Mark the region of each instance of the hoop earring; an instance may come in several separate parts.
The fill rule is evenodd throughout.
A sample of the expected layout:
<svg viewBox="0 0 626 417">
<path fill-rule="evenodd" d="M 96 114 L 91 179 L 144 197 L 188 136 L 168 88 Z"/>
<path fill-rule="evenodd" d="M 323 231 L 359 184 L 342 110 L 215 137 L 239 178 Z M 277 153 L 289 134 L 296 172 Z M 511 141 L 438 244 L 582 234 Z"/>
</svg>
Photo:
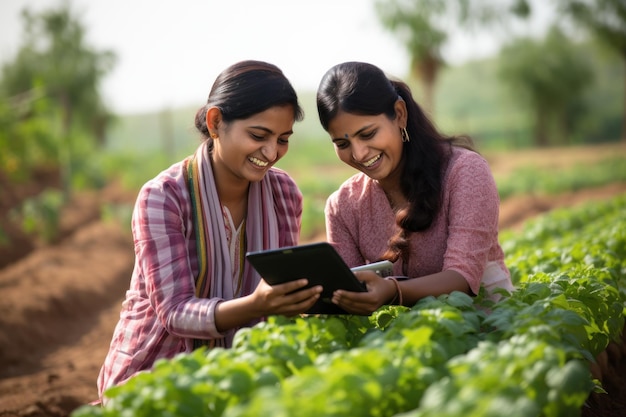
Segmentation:
<svg viewBox="0 0 626 417">
<path fill-rule="evenodd" d="M 410 138 L 409 136 L 406 128 L 402 128 L 401 130 L 401 134 L 402 140 L 403 143 L 410 142 Z"/>
</svg>

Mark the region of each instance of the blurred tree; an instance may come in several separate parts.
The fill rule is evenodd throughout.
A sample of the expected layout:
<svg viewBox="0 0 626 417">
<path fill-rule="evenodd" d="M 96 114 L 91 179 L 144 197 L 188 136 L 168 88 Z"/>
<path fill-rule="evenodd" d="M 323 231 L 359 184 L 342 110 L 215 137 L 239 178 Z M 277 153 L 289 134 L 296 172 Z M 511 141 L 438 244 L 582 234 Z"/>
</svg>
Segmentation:
<svg viewBox="0 0 626 417">
<path fill-rule="evenodd" d="M 624 115 L 622 123 L 622 140 L 626 141 L 626 0 L 559 0 L 559 6 L 562 11 L 576 22 L 586 28 L 620 56 L 624 63 L 624 77 L 622 81 L 624 86 Z"/>
<path fill-rule="evenodd" d="M 1 87 L 3 92 L 11 98 L 26 94 L 37 85 L 50 102 L 50 111 L 60 118 L 60 134 L 64 142 L 59 150 L 65 191 L 69 196 L 72 160 L 72 128 L 77 127 L 89 133 L 102 143 L 106 125 L 112 120 L 113 116 L 103 103 L 99 90 L 101 81 L 114 65 L 116 55 L 111 51 L 98 51 L 87 45 L 85 28 L 70 7 L 69 2 L 65 1 L 58 7 L 38 13 L 32 13 L 26 8 L 21 12 L 25 28 L 21 45 L 14 60 L 4 65 L 2 71 Z"/>
<path fill-rule="evenodd" d="M 31 172 L 38 167 L 47 168 L 58 166 L 58 147 L 52 132 L 53 128 L 47 116 L 49 105 L 48 101 L 44 96 L 44 88 L 39 85 L 27 91 L 8 100 L 0 100 L 0 175 L 5 175 L 10 179 L 16 181 L 28 180 Z"/>
<path fill-rule="evenodd" d="M 424 94 L 424 107 L 433 114 L 435 109 L 434 90 L 438 74 L 445 63 L 440 51 L 448 39 L 449 34 L 453 28 L 459 27 L 466 30 L 471 30 L 479 27 L 484 30 L 487 25 L 500 22 L 510 16 L 525 17 L 530 9 L 525 0 L 507 0 L 494 3 L 486 0 L 376 0 L 375 6 L 379 18 L 384 26 L 396 35 L 405 46 L 410 57 L 410 75 L 421 82 Z"/>
<path fill-rule="evenodd" d="M 585 56 L 581 56 L 578 48 L 556 25 L 549 32 L 543 41 L 539 41 L 529 38 L 516 39 L 502 49 L 500 59 L 499 75 L 530 108 L 530 113 L 535 116 L 534 142 L 536 146 L 546 146 L 557 142 L 566 143 L 574 119 L 568 112 L 581 111 L 580 107 L 572 104 L 580 101 L 584 89 L 591 85 L 593 73 L 590 63 Z M 552 131 L 554 139 L 549 139 Z"/>
</svg>

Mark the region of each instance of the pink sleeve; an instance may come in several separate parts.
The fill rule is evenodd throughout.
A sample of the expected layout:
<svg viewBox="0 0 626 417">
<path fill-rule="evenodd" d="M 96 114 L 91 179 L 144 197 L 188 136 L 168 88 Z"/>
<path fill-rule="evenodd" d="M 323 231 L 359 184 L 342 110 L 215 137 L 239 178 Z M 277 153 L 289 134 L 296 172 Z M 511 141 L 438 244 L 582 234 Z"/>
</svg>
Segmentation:
<svg viewBox="0 0 626 417">
<path fill-rule="evenodd" d="M 176 187 L 166 183 L 161 186 L 144 187 L 140 193 L 133 221 L 133 230 L 136 256 L 145 279 L 145 291 L 157 315 L 158 319 L 167 331 L 178 336 L 188 338 L 218 338 L 222 336 L 215 327 L 214 314 L 215 306 L 222 299 L 201 299 L 196 297 L 193 272 L 190 267 L 189 257 L 182 219 L 182 214 Z"/>
<path fill-rule="evenodd" d="M 357 200 L 343 198 L 340 204 L 341 194 L 345 190 L 341 189 L 330 195 L 326 203 L 325 212 L 327 240 L 337 251 L 347 265 L 351 267 L 362 265 L 365 261 L 359 250 L 358 243 L 354 235 L 358 229 L 356 224 L 357 214 L 353 214 L 353 206 L 350 204 Z M 341 204 L 341 209 L 338 208 Z"/>
<path fill-rule="evenodd" d="M 488 259 L 491 248 L 497 240 L 499 205 L 499 197 L 496 185 L 487 162 L 481 155 L 472 152 L 462 155 L 450 170 L 446 186 L 447 192 L 444 198 L 448 200 L 448 232 L 447 249 L 444 256 L 443 270 L 455 270 L 464 276 L 474 294 L 478 293 L 481 281 Z"/>
</svg>

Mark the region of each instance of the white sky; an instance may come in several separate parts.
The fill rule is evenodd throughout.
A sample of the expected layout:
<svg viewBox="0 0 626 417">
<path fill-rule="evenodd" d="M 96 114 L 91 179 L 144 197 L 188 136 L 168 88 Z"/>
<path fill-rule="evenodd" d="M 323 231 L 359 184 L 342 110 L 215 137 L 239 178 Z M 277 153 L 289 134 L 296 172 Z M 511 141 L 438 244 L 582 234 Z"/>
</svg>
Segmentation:
<svg viewBox="0 0 626 417">
<path fill-rule="evenodd" d="M 376 16 L 373 0 L 177 0 L 173 1 L 143 0 L 73 0 L 72 4 L 87 29 L 88 41 L 95 48 L 112 50 L 117 54 L 118 62 L 103 84 L 103 93 L 114 111 L 122 113 L 158 110 L 168 106 L 198 105 L 204 103 L 214 79 L 224 68 L 237 61 L 245 59 L 259 59 L 273 63 L 281 68 L 297 90 L 315 90 L 325 71 L 337 63 L 350 60 L 366 61 L 377 65 L 390 74 L 404 78 L 408 64 L 408 57 L 399 41 L 383 29 Z M 19 47 L 22 30 L 20 12 L 26 5 L 34 12 L 60 4 L 58 0 L 0 0 L 0 62 L 10 61 Z M 452 65 L 473 57 L 487 56 L 497 51 L 497 41 L 492 37 L 472 37 L 454 37 L 449 47 L 444 50 L 445 57 Z"/>
</svg>

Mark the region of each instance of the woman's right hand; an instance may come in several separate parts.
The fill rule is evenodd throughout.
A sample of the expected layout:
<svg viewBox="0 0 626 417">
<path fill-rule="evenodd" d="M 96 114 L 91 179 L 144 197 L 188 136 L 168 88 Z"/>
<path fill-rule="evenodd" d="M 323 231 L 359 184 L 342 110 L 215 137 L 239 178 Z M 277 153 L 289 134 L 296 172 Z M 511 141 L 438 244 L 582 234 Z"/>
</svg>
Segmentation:
<svg viewBox="0 0 626 417">
<path fill-rule="evenodd" d="M 367 292 L 355 292 L 343 290 L 337 290 L 333 293 L 332 302 L 351 314 L 368 315 L 375 311 L 391 299 L 396 292 L 395 284 L 381 277 L 372 271 L 360 271 L 355 273 L 358 280 L 366 284 Z"/>
<path fill-rule="evenodd" d="M 277 315 L 293 316 L 298 314 L 303 313 L 311 308 L 319 298 L 322 291 L 322 286 L 315 286 L 311 288 L 302 289 L 309 282 L 305 279 L 301 279 L 277 285 L 271 285 L 262 279 L 259 283 L 252 295 L 253 303 L 261 313 L 262 316 Z"/>
</svg>

